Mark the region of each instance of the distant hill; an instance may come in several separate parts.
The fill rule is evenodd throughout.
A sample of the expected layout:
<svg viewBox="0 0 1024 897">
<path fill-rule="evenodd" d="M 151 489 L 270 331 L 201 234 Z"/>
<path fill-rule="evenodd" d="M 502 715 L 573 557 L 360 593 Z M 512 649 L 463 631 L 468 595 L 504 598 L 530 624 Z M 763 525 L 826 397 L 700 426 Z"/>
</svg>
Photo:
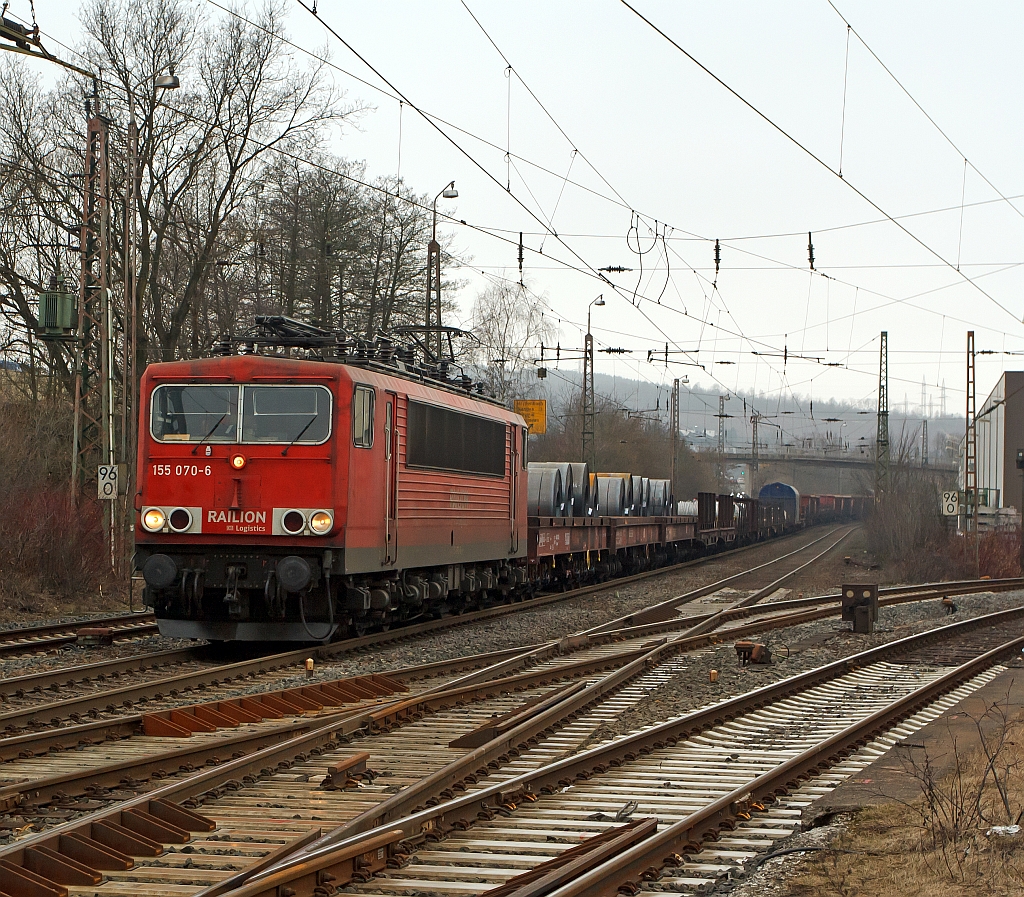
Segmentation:
<svg viewBox="0 0 1024 897">
<path fill-rule="evenodd" d="M 852 450 L 859 444 L 873 445 L 876 434 L 876 409 L 873 401 L 863 404 L 825 398 L 764 396 L 740 392 L 725 403 L 726 447 L 740 450 L 749 448 L 751 441 L 751 413 L 755 409 L 765 416 L 759 425 L 759 440 L 762 445 L 787 445 L 811 448 L 842 443 Z M 919 451 L 922 419 L 928 420 L 929 456 L 934 459 L 953 453 L 963 434 L 965 423 L 963 415 L 941 416 L 933 406 L 931 416 L 910 404 L 906 414 L 902 404 L 889 410 L 890 441 L 896 443 L 902 435 Z M 718 448 L 719 390 L 711 385 L 693 383 L 682 389 L 680 400 L 680 425 L 689 443 L 697 450 Z M 629 411 L 660 419 L 667 425 L 669 418 L 670 387 L 602 374 L 595 374 L 595 391 Z M 568 396 L 580 393 L 580 371 L 548 368 L 548 377 L 536 382 L 534 394 L 549 400 L 549 418 L 559 414 Z"/>
</svg>

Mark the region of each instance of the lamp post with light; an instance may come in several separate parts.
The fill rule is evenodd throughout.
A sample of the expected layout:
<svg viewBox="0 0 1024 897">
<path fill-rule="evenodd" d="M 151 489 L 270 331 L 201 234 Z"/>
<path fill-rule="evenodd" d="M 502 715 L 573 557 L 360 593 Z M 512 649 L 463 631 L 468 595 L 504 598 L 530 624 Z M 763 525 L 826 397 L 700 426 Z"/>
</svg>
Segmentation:
<svg viewBox="0 0 1024 897">
<path fill-rule="evenodd" d="M 441 317 L 441 281 L 440 248 L 436 238 L 437 216 L 437 202 L 439 198 L 454 199 L 459 196 L 453 180 L 436 195 L 433 201 L 432 239 L 428 245 L 426 298 L 425 309 L 426 343 L 430 347 L 431 308 L 434 300 L 433 291 L 436 288 L 436 358 L 440 360 L 442 348 Z"/>
<path fill-rule="evenodd" d="M 595 419 L 596 415 L 593 378 L 594 358 L 593 341 L 591 331 L 591 314 L 593 305 L 602 306 L 606 304 L 602 293 L 588 304 L 587 319 L 587 330 L 585 336 L 583 382 L 583 412 L 582 453 L 583 461 L 587 463 L 591 472 L 596 468 L 595 447 Z"/>
<path fill-rule="evenodd" d="M 134 90 L 127 90 L 129 116 L 128 129 L 128 177 L 125 189 L 125 230 L 123 252 L 125 330 L 121 362 L 122 373 L 120 455 L 125 468 L 125 497 L 134 495 L 135 472 L 131 460 L 135 456 L 138 437 L 138 394 L 139 374 L 137 365 L 139 328 L 142 317 L 139 302 L 137 280 L 138 258 L 137 220 L 141 209 L 141 174 L 139 168 L 139 143 L 140 131 L 135 112 Z M 119 501 L 111 502 L 114 512 L 110 516 L 111 563 L 117 570 L 119 559 L 127 555 L 125 547 L 117 544 L 132 528 L 129 509 Z M 181 88 L 173 66 L 169 66 L 168 73 L 157 76 L 153 82 L 153 93 Z M 144 122 L 148 134 L 153 123 L 148 117 Z M 111 403 L 113 399 L 112 383 L 108 388 Z M 112 463 L 112 456 L 104 463 Z"/>
<path fill-rule="evenodd" d="M 138 343 L 138 322 L 141 318 L 137 295 L 137 220 L 141 205 L 141 181 L 138 156 L 140 131 L 135 114 L 134 91 L 128 89 L 129 121 L 128 125 L 129 177 L 125 195 L 126 227 L 124 246 L 124 279 L 126 339 L 123 349 L 122 367 L 125 381 L 122 397 L 122 429 L 121 454 L 126 460 L 134 455 L 135 439 L 125 435 L 130 432 L 134 438 L 137 422 L 129 424 L 137 415 L 138 378 L 135 374 Z M 172 64 L 166 74 L 159 75 L 154 81 L 154 91 L 176 90 L 181 86 Z"/>
</svg>

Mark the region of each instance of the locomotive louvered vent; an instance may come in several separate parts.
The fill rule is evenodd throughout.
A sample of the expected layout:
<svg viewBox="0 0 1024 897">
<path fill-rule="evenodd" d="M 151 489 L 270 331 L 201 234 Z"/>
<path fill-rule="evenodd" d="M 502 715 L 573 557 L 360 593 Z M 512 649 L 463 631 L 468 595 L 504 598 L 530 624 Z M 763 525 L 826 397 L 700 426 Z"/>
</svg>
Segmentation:
<svg viewBox="0 0 1024 897">
<path fill-rule="evenodd" d="M 409 466 L 502 477 L 505 473 L 506 449 L 506 424 L 432 405 L 410 402 L 408 415 L 407 462 Z"/>
</svg>

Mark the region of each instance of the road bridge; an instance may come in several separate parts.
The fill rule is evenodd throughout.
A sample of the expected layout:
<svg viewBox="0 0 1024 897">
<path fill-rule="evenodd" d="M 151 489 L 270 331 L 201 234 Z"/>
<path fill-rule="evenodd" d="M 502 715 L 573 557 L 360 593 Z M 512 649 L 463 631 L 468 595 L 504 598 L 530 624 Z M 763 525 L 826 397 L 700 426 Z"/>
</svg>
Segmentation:
<svg viewBox="0 0 1024 897">
<path fill-rule="evenodd" d="M 779 481 L 791 484 L 803 494 L 867 494 L 874 490 L 874 461 L 873 457 L 850 454 L 825 455 L 819 454 L 760 454 L 758 470 L 754 474 L 752 483 L 750 477 L 753 458 L 749 452 L 725 453 L 724 460 L 725 469 L 742 481 L 742 488 L 753 496 L 764 483 Z M 921 468 L 939 487 L 950 486 L 956 482 L 958 470 L 956 464 L 943 463 Z"/>
</svg>

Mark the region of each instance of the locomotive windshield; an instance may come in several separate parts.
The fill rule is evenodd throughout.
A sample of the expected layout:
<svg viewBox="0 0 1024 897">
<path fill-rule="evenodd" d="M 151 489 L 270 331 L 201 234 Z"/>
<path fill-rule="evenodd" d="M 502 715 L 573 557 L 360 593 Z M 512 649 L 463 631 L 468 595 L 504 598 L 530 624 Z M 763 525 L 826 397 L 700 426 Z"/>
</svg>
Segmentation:
<svg viewBox="0 0 1024 897">
<path fill-rule="evenodd" d="M 242 443 L 275 443 L 318 444 L 326 441 L 330 433 L 331 413 L 330 392 L 320 386 L 244 386 L 243 395 Z"/>
<path fill-rule="evenodd" d="M 196 386 L 168 386 L 157 387 L 153 395 L 152 433 L 156 439 L 167 442 L 235 442 L 237 438 L 237 426 L 239 391 L 237 386 L 206 385 Z"/>
<path fill-rule="evenodd" d="M 154 438 L 163 442 L 321 444 L 329 438 L 331 427 L 331 392 L 322 386 L 262 385 L 163 385 L 154 389 L 151 431 Z M 239 422 L 239 407 L 243 410 Z"/>
</svg>

